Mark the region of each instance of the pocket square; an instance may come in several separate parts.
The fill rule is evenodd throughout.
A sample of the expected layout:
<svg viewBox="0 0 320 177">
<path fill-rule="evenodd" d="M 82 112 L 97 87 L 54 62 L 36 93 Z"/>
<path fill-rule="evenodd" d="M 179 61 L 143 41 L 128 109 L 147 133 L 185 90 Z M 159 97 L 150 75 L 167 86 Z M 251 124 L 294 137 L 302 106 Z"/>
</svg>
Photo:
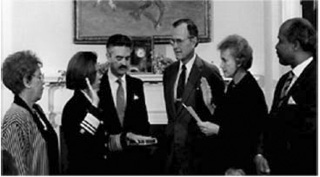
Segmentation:
<svg viewBox="0 0 320 177">
<path fill-rule="evenodd" d="M 138 100 L 140 98 L 136 95 L 134 95 L 134 100 Z"/>
<path fill-rule="evenodd" d="M 293 96 L 290 96 L 288 102 L 289 105 L 296 105 L 296 103 L 292 97 Z"/>
</svg>

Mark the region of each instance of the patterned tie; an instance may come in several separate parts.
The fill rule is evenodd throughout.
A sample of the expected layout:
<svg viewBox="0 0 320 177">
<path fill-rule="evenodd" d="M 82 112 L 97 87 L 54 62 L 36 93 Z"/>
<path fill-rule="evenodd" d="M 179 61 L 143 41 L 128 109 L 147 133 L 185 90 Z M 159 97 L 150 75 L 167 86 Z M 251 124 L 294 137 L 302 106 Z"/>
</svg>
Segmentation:
<svg viewBox="0 0 320 177">
<path fill-rule="evenodd" d="M 124 90 L 122 84 L 122 80 L 120 79 L 118 79 L 117 82 L 119 85 L 118 89 L 117 90 L 117 98 L 116 102 L 117 106 L 117 112 L 121 125 L 123 125 L 123 121 L 125 109 L 125 105 Z"/>
<path fill-rule="evenodd" d="M 291 71 L 290 71 L 286 80 L 281 91 L 281 93 L 279 99 L 280 100 L 278 106 L 279 107 L 283 104 L 285 97 L 287 94 L 289 90 L 289 87 L 294 77 L 294 73 Z"/>
<path fill-rule="evenodd" d="M 177 95 L 176 97 L 178 101 L 181 101 L 182 100 L 182 96 L 184 91 L 185 84 L 186 72 L 186 66 L 184 65 L 182 65 L 182 70 L 179 77 L 177 89 Z"/>
</svg>

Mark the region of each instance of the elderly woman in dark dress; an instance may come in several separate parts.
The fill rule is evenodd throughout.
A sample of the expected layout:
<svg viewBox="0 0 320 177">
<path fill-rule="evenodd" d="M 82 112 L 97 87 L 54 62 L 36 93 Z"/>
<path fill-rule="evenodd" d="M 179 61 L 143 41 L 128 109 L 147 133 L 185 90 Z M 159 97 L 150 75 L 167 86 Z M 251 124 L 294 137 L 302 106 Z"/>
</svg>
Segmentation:
<svg viewBox="0 0 320 177">
<path fill-rule="evenodd" d="M 262 126 L 267 116 L 267 107 L 263 92 L 259 86 L 256 80 L 248 70 L 252 64 L 252 49 L 246 39 L 238 35 L 230 35 L 221 42 L 218 46 L 221 56 L 221 67 L 225 77 L 233 79 L 228 86 L 223 103 L 221 106 L 214 109 L 214 105 L 210 105 L 210 88 L 207 84 L 206 80 L 202 79 L 202 89 L 205 101 L 210 109 L 214 110 L 217 121 L 213 123 L 211 122 L 199 122 L 198 124 L 203 133 L 207 135 L 218 134 L 221 140 L 220 144 L 221 164 L 221 173 L 232 174 L 255 174 L 254 157 L 257 153 L 259 140 L 260 135 L 262 131 Z"/>
</svg>

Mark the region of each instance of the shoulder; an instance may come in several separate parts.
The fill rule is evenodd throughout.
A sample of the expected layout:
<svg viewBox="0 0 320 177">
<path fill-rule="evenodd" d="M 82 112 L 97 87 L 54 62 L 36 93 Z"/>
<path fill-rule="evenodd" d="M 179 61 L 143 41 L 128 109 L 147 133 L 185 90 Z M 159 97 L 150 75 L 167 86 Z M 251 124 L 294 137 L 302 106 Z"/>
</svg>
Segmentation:
<svg viewBox="0 0 320 177">
<path fill-rule="evenodd" d="M 77 114 L 86 110 L 86 106 L 90 103 L 89 102 L 81 92 L 79 92 L 75 91 L 73 96 L 68 100 L 63 109 L 63 114 Z"/>
<path fill-rule="evenodd" d="M 256 79 L 249 71 L 243 79 L 242 85 L 243 85 L 242 89 L 244 93 L 242 94 L 246 95 L 250 95 L 254 97 L 251 97 L 255 99 L 260 99 L 260 97 L 263 97 L 264 99 L 264 94 L 261 88 L 258 83 L 257 79 Z"/>
<path fill-rule="evenodd" d="M 307 65 L 303 72 L 302 72 L 300 76 L 304 78 L 304 79 L 311 80 L 316 80 L 317 74 L 317 68 L 316 61 L 314 58 L 311 63 Z"/>
<path fill-rule="evenodd" d="M 213 72 L 218 73 L 220 74 L 219 70 L 217 66 L 208 62 L 201 58 L 197 56 L 197 62 L 199 63 L 198 65 L 202 66 L 205 71 Z"/>
<path fill-rule="evenodd" d="M 134 76 L 128 75 L 127 73 L 126 77 L 126 81 L 127 79 L 128 84 L 138 85 L 142 85 L 143 83 L 143 81 L 141 79 Z"/>
<path fill-rule="evenodd" d="M 174 62 L 165 68 L 164 73 L 165 74 L 166 73 L 170 73 L 175 70 L 178 69 L 179 63 L 179 61 L 176 61 Z"/>
<path fill-rule="evenodd" d="M 27 123 L 29 119 L 31 119 L 32 116 L 31 115 L 27 110 L 22 107 L 17 105 L 18 104 L 13 103 L 10 108 L 9 108 L 5 114 L 4 119 L 4 121 L 14 121 L 22 123 Z"/>
<path fill-rule="evenodd" d="M 217 66 L 213 64 L 211 64 L 204 60 L 199 57 L 198 56 L 195 64 L 198 66 L 202 73 L 202 75 L 208 78 L 211 78 L 215 80 L 219 80 L 219 81 L 223 82 L 223 80 L 219 70 Z"/>
<path fill-rule="evenodd" d="M 108 71 L 106 71 L 103 75 L 101 79 L 100 88 L 100 89 L 103 88 L 107 87 L 107 85 L 109 85 Z"/>
<path fill-rule="evenodd" d="M 23 107 L 16 105 L 18 104 L 13 103 L 12 105 L 5 114 L 2 123 L 2 131 L 9 131 L 14 127 L 19 128 L 17 129 L 22 129 L 26 130 L 30 128 L 27 127 L 35 126 L 35 124 L 33 121 L 32 115 L 25 109 Z"/>
</svg>

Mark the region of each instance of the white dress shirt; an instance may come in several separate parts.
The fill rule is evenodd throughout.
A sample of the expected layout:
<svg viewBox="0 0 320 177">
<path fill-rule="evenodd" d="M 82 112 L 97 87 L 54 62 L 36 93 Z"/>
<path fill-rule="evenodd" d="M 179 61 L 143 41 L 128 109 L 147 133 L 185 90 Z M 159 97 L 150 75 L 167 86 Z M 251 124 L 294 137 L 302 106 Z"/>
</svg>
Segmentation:
<svg viewBox="0 0 320 177">
<path fill-rule="evenodd" d="M 294 74 L 294 76 L 292 80 L 288 89 L 289 91 L 293 85 L 299 77 L 306 67 L 310 64 L 313 59 L 313 57 L 311 57 L 309 58 L 298 65 L 294 68 L 293 67 L 292 71 Z"/>
</svg>

